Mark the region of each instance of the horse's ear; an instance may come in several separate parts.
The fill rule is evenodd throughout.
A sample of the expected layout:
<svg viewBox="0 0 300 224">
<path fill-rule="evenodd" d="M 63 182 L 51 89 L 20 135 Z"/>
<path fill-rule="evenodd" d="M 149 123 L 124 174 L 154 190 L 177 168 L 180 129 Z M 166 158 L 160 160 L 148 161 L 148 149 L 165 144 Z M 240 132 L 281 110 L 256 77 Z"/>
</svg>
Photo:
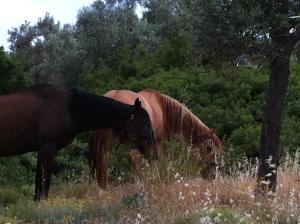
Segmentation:
<svg viewBox="0 0 300 224">
<path fill-rule="evenodd" d="M 141 102 L 138 97 L 137 99 L 136 97 L 135 104 L 134 102 L 135 109 L 141 109 L 142 107 Z"/>
</svg>

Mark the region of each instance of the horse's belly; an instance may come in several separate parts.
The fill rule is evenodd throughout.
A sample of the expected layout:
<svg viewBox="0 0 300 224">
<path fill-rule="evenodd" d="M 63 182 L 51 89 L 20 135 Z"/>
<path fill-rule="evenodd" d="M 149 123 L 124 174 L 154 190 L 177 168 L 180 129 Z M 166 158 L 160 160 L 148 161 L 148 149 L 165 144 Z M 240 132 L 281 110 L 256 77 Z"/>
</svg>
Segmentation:
<svg viewBox="0 0 300 224">
<path fill-rule="evenodd" d="M 12 156 L 22 154 L 27 152 L 36 150 L 37 140 L 34 135 L 33 135 L 29 133 L 25 134 L 26 133 L 18 133 L 13 131 L 11 132 L 3 133 L 3 131 L 0 131 L 0 156 Z"/>
<path fill-rule="evenodd" d="M 14 156 L 22 154 L 33 151 L 35 151 L 35 150 L 27 148 L 21 147 L 23 148 L 6 148 L 4 147 L 0 149 L 0 157 L 5 157 Z"/>
</svg>

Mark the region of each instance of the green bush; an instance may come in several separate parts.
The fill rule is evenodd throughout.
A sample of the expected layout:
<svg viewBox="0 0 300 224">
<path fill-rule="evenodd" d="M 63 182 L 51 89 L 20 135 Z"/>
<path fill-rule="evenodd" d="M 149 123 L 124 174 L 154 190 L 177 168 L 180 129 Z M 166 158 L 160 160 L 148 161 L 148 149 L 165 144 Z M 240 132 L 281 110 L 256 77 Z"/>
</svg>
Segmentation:
<svg viewBox="0 0 300 224">
<path fill-rule="evenodd" d="M 188 106 L 204 123 L 210 127 L 216 128 L 218 134 L 223 140 L 226 147 L 231 145 L 237 150 L 239 155 L 245 155 L 249 157 L 254 157 L 258 155 L 258 150 L 260 138 L 260 131 L 264 116 L 265 92 L 267 87 L 268 75 L 268 71 L 260 68 L 226 67 L 222 70 L 218 70 L 201 67 L 172 68 L 164 69 L 160 66 L 157 66 L 157 70 L 152 74 L 141 79 L 134 75 L 122 80 L 111 72 L 97 90 L 99 92 L 105 92 L 106 90 L 116 88 L 128 89 L 136 91 L 146 88 L 153 88 L 173 97 Z M 291 76 L 288 95 L 287 95 L 282 135 L 282 147 L 288 147 L 293 151 L 300 143 L 300 138 L 297 138 L 300 125 L 300 106 L 299 108 L 300 79 L 297 75 L 300 69 L 299 65 L 293 65 L 291 71 Z"/>
<path fill-rule="evenodd" d="M 25 184 L 33 183 L 35 175 L 36 159 L 36 153 L 29 153 L 15 157 L 0 157 L 0 184 L 10 184 L 19 185 L 20 183 Z"/>
<path fill-rule="evenodd" d="M 22 196 L 18 191 L 13 188 L 9 187 L 1 187 L 0 190 L 0 208 L 8 206 L 10 204 L 14 204 L 22 198 Z"/>
</svg>

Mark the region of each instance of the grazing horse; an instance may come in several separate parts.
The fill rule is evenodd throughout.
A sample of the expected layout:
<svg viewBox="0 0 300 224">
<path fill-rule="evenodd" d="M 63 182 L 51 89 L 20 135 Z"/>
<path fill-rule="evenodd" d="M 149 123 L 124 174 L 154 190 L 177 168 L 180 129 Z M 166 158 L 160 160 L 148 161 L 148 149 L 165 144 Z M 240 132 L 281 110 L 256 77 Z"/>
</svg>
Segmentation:
<svg viewBox="0 0 300 224">
<path fill-rule="evenodd" d="M 143 109 L 139 100 L 132 101 L 133 105 L 128 105 L 110 98 L 76 90 L 60 89 L 47 84 L 40 84 L 28 88 L 13 94 L 0 96 L 0 157 L 13 156 L 32 151 L 38 151 L 35 182 L 35 200 L 40 200 L 42 196 L 47 197 L 51 179 L 51 171 L 56 152 L 63 147 L 69 144 L 76 135 L 86 131 L 107 128 L 113 128 L 117 129 L 122 126 L 120 133 L 136 147 L 145 147 L 156 142 L 148 113 Z"/>
<path fill-rule="evenodd" d="M 113 142 L 127 143 L 128 142 L 126 138 L 120 134 L 120 130 L 114 128 L 110 128 L 112 129 L 98 130 L 93 132 L 89 142 L 89 151 L 88 156 L 89 164 L 91 171 L 93 177 L 96 172 L 97 181 L 101 188 L 107 189 L 108 179 L 107 181 L 108 155 L 108 150 Z M 127 90 L 111 90 L 104 94 L 104 96 L 117 100 L 121 102 L 129 104 L 133 102 L 135 98 L 140 98 L 142 106 L 148 113 L 151 121 L 153 124 L 152 110 L 150 105 L 145 98 L 131 91 Z M 139 171 L 138 167 L 140 159 L 140 152 L 142 152 L 146 158 L 151 158 L 151 152 L 146 147 L 138 146 L 133 148 L 139 149 L 139 151 L 134 154 L 135 150 L 132 150 L 131 154 L 132 154 L 131 158 L 136 169 L 134 170 Z"/>
<path fill-rule="evenodd" d="M 207 164 L 212 171 L 215 166 L 215 154 L 219 153 L 223 153 L 223 150 L 221 141 L 215 133 L 215 130 L 209 128 L 186 107 L 174 99 L 157 91 L 149 89 L 146 89 L 137 93 L 126 90 L 111 90 L 104 95 L 120 101 L 128 103 L 132 102 L 135 97 L 139 97 L 142 101 L 142 105 L 148 112 L 155 132 L 156 140 L 156 144 L 153 145 L 151 151 L 146 149 L 134 148 L 130 153 L 135 168 L 139 168 L 139 155 L 137 149 L 141 150 L 144 155 L 152 152 L 152 155 L 158 155 L 161 151 L 162 141 L 167 138 L 178 135 L 188 144 L 192 146 L 192 151 L 199 159 Z M 89 143 L 89 163 L 92 175 L 96 173 L 97 181 L 100 187 L 107 190 L 107 159 L 108 149 L 113 140 L 119 138 L 118 133 L 112 129 L 110 130 L 100 130 L 93 133 Z"/>
</svg>

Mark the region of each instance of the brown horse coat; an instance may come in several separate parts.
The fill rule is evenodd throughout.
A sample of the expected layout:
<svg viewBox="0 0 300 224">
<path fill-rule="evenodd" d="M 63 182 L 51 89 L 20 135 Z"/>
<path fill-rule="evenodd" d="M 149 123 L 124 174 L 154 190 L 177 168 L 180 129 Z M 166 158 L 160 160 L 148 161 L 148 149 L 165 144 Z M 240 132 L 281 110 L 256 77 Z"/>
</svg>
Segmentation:
<svg viewBox="0 0 300 224">
<path fill-rule="evenodd" d="M 162 141 L 166 138 L 178 135 L 182 137 L 184 141 L 195 148 L 201 160 L 214 164 L 214 154 L 223 152 L 222 144 L 218 136 L 214 133 L 214 129 L 209 128 L 189 110 L 183 105 L 176 100 L 157 91 L 148 89 L 136 93 L 126 90 L 111 90 L 104 95 L 123 102 L 130 103 L 135 97 L 139 97 L 142 101 L 142 104 L 149 114 L 156 137 L 156 143 L 151 148 L 152 154 L 157 155 L 160 151 Z M 96 173 L 97 181 L 101 188 L 106 189 L 108 184 L 107 177 L 107 159 L 108 161 L 107 152 L 112 141 L 119 137 L 117 132 L 112 129 L 108 131 L 104 130 L 94 132 L 90 141 L 89 148 L 89 162 L 92 174 Z M 138 162 L 139 158 L 136 149 L 135 149 L 130 152 L 131 158 L 136 168 L 139 168 Z M 149 150 L 144 150 L 143 154 L 149 154 Z"/>
<path fill-rule="evenodd" d="M 142 108 L 139 100 L 135 99 L 135 105 L 128 105 L 104 96 L 100 96 L 75 90 L 60 89 L 49 85 L 36 85 L 19 92 L 8 95 L 0 96 L 0 156 L 10 156 L 17 155 L 31 151 L 38 151 L 37 167 L 36 172 L 36 182 L 35 199 L 39 200 L 44 194 L 47 198 L 51 177 L 51 171 L 56 152 L 64 146 L 70 143 L 75 136 L 80 133 L 85 131 L 106 128 L 117 128 L 122 127 L 124 137 L 130 140 L 136 147 L 150 145 L 155 142 L 154 134 L 148 113 Z"/>
</svg>

